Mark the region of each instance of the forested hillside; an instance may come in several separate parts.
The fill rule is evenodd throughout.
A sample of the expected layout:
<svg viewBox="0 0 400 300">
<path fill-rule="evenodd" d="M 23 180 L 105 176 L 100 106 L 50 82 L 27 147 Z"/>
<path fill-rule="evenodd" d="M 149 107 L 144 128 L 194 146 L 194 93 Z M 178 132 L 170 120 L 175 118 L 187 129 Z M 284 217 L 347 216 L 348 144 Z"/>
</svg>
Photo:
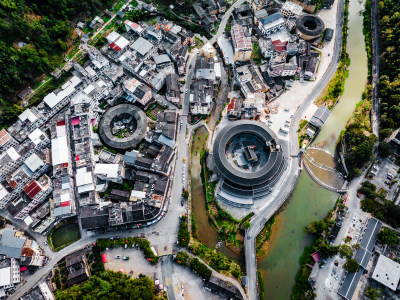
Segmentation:
<svg viewBox="0 0 400 300">
<path fill-rule="evenodd" d="M 102 10 L 111 6 L 114 0 L 1 0 L 0 6 L 0 109 L 10 105 L 11 96 L 23 86 L 42 74 L 51 70 L 56 66 L 60 64 L 63 58 L 63 54 L 74 42 L 73 30 L 77 21 L 97 14 Z M 20 48 L 17 44 L 21 42 L 26 43 Z"/>
<path fill-rule="evenodd" d="M 392 129 L 400 127 L 400 44 L 399 40 L 400 34 L 400 2 L 397 0 L 381 0 L 379 3 L 379 15 L 380 37 L 380 69 L 379 92 L 381 104 L 380 107 L 381 112 L 380 123 L 380 138 L 383 139 L 391 135 Z"/>
</svg>

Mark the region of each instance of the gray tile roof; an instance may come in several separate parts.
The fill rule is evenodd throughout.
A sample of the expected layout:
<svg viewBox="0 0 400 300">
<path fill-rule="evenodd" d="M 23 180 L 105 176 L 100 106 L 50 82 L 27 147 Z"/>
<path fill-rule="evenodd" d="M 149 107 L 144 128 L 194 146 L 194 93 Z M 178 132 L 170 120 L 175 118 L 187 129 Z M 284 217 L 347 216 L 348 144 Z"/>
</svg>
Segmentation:
<svg viewBox="0 0 400 300">
<path fill-rule="evenodd" d="M 25 243 L 26 238 L 18 238 L 14 237 L 14 236 L 16 232 L 17 231 L 13 230 L 6 229 L 1 237 L 0 242 L 0 254 L 2 254 L 15 258 L 20 258 L 22 248 Z"/>
</svg>

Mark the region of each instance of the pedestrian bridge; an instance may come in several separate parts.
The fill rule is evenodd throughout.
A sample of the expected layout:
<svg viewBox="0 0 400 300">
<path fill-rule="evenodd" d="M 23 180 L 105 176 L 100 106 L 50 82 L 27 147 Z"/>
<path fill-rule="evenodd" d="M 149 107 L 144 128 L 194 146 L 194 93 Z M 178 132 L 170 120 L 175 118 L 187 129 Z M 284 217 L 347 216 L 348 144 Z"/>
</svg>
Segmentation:
<svg viewBox="0 0 400 300">
<path fill-rule="evenodd" d="M 328 152 L 322 149 L 314 147 L 310 147 L 303 153 L 303 163 L 307 171 L 313 179 L 323 187 L 336 192 L 340 193 L 344 193 L 347 191 L 346 184 L 347 182 L 342 173 L 342 168 L 338 161 Z"/>
</svg>

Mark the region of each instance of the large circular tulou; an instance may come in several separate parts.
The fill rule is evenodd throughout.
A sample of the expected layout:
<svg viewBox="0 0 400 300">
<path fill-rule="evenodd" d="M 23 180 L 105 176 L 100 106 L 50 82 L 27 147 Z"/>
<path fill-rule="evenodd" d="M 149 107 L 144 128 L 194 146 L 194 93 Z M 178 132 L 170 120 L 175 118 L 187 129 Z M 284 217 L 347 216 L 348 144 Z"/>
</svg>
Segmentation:
<svg viewBox="0 0 400 300">
<path fill-rule="evenodd" d="M 284 155 L 280 145 L 276 145 L 277 138 L 274 132 L 261 122 L 244 120 L 234 122 L 223 128 L 218 134 L 214 142 L 213 149 L 213 155 L 214 163 L 219 173 L 229 185 L 233 186 L 240 189 L 250 189 L 258 188 L 276 181 L 280 175 L 284 162 Z"/>
<path fill-rule="evenodd" d="M 147 118 L 144 112 L 137 107 L 131 104 L 120 104 L 109 109 L 101 118 L 99 126 L 99 134 L 101 139 L 106 145 L 116 149 L 120 149 L 123 150 L 136 147 L 146 133 L 147 123 Z"/>
</svg>

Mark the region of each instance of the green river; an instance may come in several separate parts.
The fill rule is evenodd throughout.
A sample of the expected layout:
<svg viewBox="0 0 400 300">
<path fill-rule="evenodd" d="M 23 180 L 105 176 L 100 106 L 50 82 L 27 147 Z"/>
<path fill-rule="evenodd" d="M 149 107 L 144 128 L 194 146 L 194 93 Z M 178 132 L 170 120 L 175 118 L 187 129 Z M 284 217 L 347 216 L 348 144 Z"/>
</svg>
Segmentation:
<svg viewBox="0 0 400 300">
<path fill-rule="evenodd" d="M 265 291 L 265 299 L 272 300 L 290 299 L 291 290 L 295 282 L 295 275 L 299 267 L 298 261 L 305 247 L 311 244 L 312 238 L 304 229 L 306 225 L 315 220 L 323 218 L 333 206 L 338 195 L 321 187 L 311 179 L 306 170 L 303 170 L 296 186 L 283 211 L 277 216 L 270 242 L 267 256 L 260 260 L 258 266 L 263 276 Z M 336 142 L 340 133 L 353 113 L 357 102 L 361 100 L 361 96 L 367 80 L 367 55 L 365 51 L 364 37 L 362 33 L 362 17 L 359 13 L 364 7 L 364 1 L 350 0 L 349 11 L 349 34 L 347 42 L 347 48 L 351 61 L 349 69 L 349 76 L 346 81 L 344 92 L 339 102 L 335 107 L 331 115 L 319 134 L 315 142 L 323 146 L 328 151 L 333 154 Z"/>
</svg>

